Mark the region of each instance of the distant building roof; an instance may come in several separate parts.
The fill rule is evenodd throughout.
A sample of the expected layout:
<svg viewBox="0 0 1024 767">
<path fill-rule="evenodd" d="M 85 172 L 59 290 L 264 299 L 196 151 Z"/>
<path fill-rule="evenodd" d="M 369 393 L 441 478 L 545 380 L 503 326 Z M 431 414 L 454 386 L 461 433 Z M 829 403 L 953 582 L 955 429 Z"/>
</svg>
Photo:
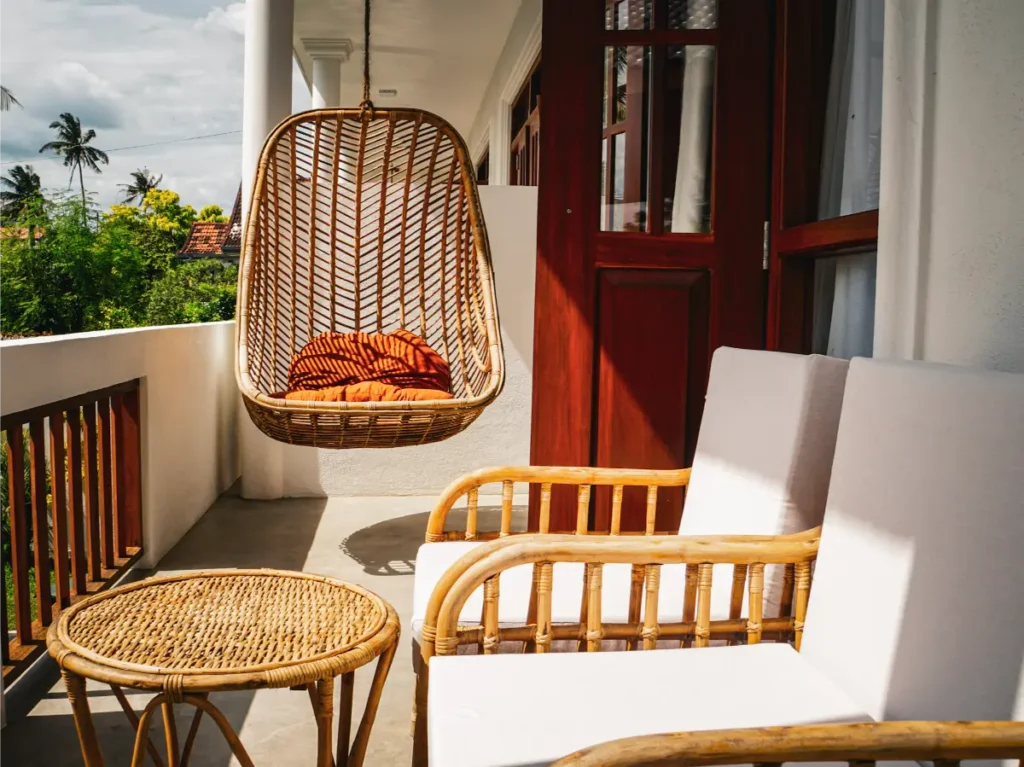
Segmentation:
<svg viewBox="0 0 1024 767">
<path fill-rule="evenodd" d="M 223 246 L 229 230 L 230 223 L 206 221 L 197 221 L 192 224 L 188 237 L 182 247 L 178 252 L 179 256 L 187 258 L 194 257 L 206 257 L 223 255 Z"/>
<path fill-rule="evenodd" d="M 29 227 L 15 227 L 8 226 L 4 227 L 0 227 L 0 238 L 6 238 L 24 240 L 29 239 Z M 35 240 L 40 240 L 46 231 L 44 227 L 35 227 L 34 236 Z"/>
<path fill-rule="evenodd" d="M 222 246 L 223 251 L 230 252 L 238 252 L 241 248 L 242 225 L 241 216 L 242 187 L 240 183 L 230 218 L 228 224 L 229 229 L 225 240 Z"/>
</svg>

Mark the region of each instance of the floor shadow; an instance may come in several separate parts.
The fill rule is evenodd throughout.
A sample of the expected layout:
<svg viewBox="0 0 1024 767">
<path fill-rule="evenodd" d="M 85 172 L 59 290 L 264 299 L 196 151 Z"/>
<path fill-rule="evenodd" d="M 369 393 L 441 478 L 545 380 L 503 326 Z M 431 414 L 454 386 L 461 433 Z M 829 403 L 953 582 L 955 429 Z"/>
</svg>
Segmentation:
<svg viewBox="0 0 1024 767">
<path fill-rule="evenodd" d="M 339 549 L 362 566 L 366 573 L 377 576 L 402 576 L 414 574 L 417 551 L 424 542 L 424 533 L 430 513 L 425 512 L 385 520 L 361 529 L 344 539 L 339 545 Z M 500 529 L 501 506 L 480 506 L 478 510 L 478 529 L 482 531 Z M 446 530 L 465 530 L 467 511 L 463 509 L 454 509 L 449 513 L 446 523 Z M 525 530 L 527 506 L 513 506 L 513 532 Z"/>
<path fill-rule="evenodd" d="M 260 501 L 245 500 L 234 495 L 224 495 L 159 563 L 158 571 L 231 568 L 265 568 L 291 570 L 303 569 L 327 503 L 326 498 L 309 498 Z"/>
</svg>

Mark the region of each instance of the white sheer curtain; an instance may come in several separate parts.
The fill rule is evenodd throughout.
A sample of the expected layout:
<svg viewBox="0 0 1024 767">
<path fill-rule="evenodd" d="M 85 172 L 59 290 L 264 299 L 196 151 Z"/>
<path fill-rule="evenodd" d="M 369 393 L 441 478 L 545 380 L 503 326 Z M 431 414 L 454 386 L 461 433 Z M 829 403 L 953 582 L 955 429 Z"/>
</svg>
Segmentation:
<svg viewBox="0 0 1024 767">
<path fill-rule="evenodd" d="M 715 69 L 714 46 L 686 46 L 680 59 L 683 69 L 679 147 L 671 215 L 671 231 L 675 233 L 693 233 L 704 231 L 704 212 L 706 201 L 706 178 L 708 171 L 708 150 L 711 143 L 713 94 Z M 682 15 L 686 28 L 691 29 L 714 27 L 717 21 L 717 0 L 685 0 L 682 7 L 670 9 L 670 15 L 678 10 Z"/>
<path fill-rule="evenodd" d="M 832 64 L 826 114 L 818 218 L 825 219 L 878 208 L 882 55 L 884 0 L 838 0 Z M 813 351 L 840 357 L 871 356 L 873 344 L 876 256 L 874 252 L 817 260 L 815 267 L 815 278 Z"/>
</svg>

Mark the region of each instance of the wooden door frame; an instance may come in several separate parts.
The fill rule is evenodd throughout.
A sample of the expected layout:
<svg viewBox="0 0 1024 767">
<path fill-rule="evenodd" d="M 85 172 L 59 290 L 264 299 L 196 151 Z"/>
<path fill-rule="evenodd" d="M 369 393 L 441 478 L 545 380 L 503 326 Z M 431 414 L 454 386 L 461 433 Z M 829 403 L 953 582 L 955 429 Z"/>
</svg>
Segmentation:
<svg viewBox="0 0 1024 767">
<path fill-rule="evenodd" d="M 599 216 L 601 125 L 599 107 L 603 85 L 601 54 L 605 44 L 630 44 L 640 37 L 631 31 L 605 32 L 603 6 L 590 0 L 549 0 L 543 4 L 542 49 L 545 128 L 542 134 L 539 188 L 531 462 L 540 465 L 590 465 L 594 458 L 593 422 L 596 396 L 596 268 L 634 267 L 632 254 L 644 254 L 643 268 L 702 269 L 710 275 L 709 353 L 719 345 L 760 348 L 764 345 L 763 220 L 767 217 L 770 86 L 770 0 L 722 1 L 718 29 L 668 33 L 684 43 L 716 42 L 717 50 L 712 207 L 713 234 L 681 236 L 657 244 L 649 234 L 605 233 L 598 237 Z M 575 507 L 570 503 L 552 503 L 551 529 L 574 529 Z M 722 213 L 754 206 L 763 211 L 762 217 L 731 223 Z M 536 526 L 536 508 L 531 503 L 531 525 Z M 647 37 L 666 38 L 666 33 L 646 33 Z M 764 140 L 751 141 L 751 132 Z M 593 111 L 593 119 L 580 118 Z"/>
</svg>

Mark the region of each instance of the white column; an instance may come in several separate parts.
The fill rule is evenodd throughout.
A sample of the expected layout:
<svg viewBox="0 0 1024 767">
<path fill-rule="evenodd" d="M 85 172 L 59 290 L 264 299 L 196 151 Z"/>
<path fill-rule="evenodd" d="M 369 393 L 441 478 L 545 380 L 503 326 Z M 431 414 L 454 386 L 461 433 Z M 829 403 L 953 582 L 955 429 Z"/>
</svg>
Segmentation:
<svg viewBox="0 0 1024 767">
<path fill-rule="evenodd" d="M 302 38 L 302 45 L 312 60 L 312 109 L 319 109 L 341 106 L 341 66 L 350 58 L 353 48 L 351 39 Z"/>
<path fill-rule="evenodd" d="M 294 0 L 246 0 L 246 17 L 244 59 L 242 165 L 242 207 L 243 221 L 248 211 L 252 184 L 264 141 L 275 126 L 291 113 L 293 52 Z M 249 498 L 279 498 L 283 491 L 283 445 L 259 433 L 242 408 L 239 436 L 242 467 L 242 496 Z"/>
<path fill-rule="evenodd" d="M 247 212 L 252 182 L 262 146 L 267 136 L 278 123 L 291 113 L 293 50 L 294 0 L 246 0 L 246 16 L 244 57 L 242 182 L 243 186 L 242 216 Z"/>
</svg>

